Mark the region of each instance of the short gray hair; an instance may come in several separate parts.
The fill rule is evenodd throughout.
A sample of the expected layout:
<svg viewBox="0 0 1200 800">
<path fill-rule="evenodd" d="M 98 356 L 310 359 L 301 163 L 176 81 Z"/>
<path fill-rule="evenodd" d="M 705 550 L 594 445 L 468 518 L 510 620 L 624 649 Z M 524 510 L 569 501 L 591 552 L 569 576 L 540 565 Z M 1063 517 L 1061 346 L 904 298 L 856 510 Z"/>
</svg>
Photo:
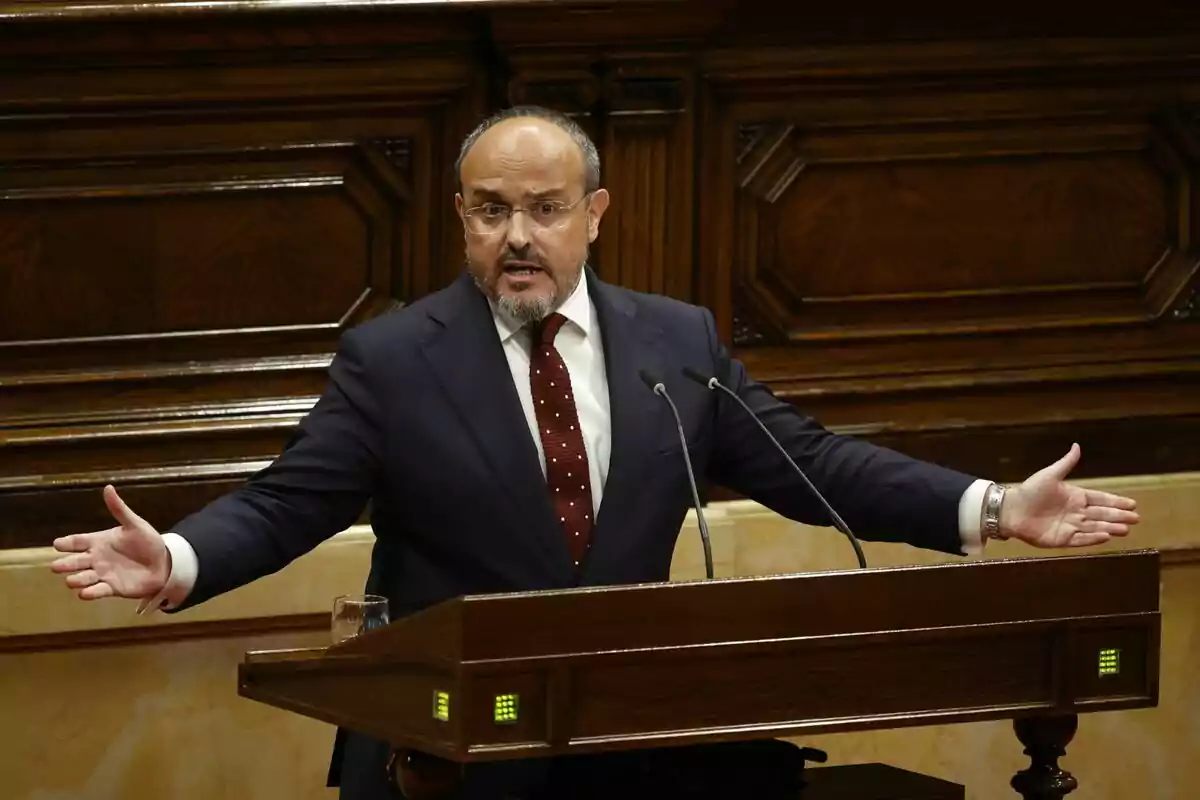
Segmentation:
<svg viewBox="0 0 1200 800">
<path fill-rule="evenodd" d="M 481 136 L 498 123 L 511 119 L 524 118 L 532 118 L 549 122 L 567 133 L 580 150 L 583 157 L 585 169 L 585 191 L 589 193 L 600 188 L 600 157 L 595 144 L 583 129 L 567 115 L 542 106 L 525 105 L 508 108 L 494 114 L 478 125 L 463 141 L 458 158 L 455 163 L 455 172 L 461 192 L 462 187 L 461 168 L 465 157 Z"/>
</svg>

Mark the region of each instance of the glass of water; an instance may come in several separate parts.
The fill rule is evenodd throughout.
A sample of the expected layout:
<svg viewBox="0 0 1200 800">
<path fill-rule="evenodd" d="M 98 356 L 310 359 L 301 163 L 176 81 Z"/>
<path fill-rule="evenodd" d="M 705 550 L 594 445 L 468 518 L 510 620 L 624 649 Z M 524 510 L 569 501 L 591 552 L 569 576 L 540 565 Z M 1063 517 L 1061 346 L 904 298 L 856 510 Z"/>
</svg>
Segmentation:
<svg viewBox="0 0 1200 800">
<path fill-rule="evenodd" d="M 332 616 L 332 641 L 336 644 L 359 635 L 364 632 L 385 626 L 389 623 L 388 600 L 383 596 L 367 594 L 345 595 L 335 598 Z"/>
</svg>

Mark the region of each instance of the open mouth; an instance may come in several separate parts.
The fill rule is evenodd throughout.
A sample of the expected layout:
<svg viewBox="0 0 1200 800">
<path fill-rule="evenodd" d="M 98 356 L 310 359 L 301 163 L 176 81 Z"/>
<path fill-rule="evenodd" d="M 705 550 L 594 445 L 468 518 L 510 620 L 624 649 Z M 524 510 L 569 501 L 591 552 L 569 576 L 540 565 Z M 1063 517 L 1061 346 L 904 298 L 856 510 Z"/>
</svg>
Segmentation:
<svg viewBox="0 0 1200 800">
<path fill-rule="evenodd" d="M 504 270 L 505 274 L 521 277 L 522 276 L 531 276 L 544 271 L 538 266 L 528 262 L 507 262 L 504 266 Z"/>
</svg>

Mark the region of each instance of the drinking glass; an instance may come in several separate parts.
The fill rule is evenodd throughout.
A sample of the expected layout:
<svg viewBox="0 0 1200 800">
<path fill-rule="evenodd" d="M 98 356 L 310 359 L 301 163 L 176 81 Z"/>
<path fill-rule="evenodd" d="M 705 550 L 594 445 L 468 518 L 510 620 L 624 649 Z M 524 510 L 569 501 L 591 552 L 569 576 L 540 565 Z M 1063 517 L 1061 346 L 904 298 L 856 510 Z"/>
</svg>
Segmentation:
<svg viewBox="0 0 1200 800">
<path fill-rule="evenodd" d="M 367 594 L 345 595 L 335 598 L 332 616 L 332 643 L 337 644 L 367 631 L 382 627 L 389 623 L 388 600 L 383 596 Z"/>
</svg>

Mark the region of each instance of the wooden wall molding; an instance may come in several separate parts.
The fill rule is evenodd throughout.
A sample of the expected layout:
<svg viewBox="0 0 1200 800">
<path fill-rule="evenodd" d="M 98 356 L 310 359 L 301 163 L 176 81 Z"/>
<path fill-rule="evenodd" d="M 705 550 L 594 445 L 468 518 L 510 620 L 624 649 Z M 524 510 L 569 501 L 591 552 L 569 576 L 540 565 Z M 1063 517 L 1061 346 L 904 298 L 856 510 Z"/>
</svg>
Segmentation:
<svg viewBox="0 0 1200 800">
<path fill-rule="evenodd" d="M 462 268 L 462 234 L 451 211 L 459 142 L 484 114 L 511 103 L 545 103 L 573 115 L 597 140 L 612 204 L 590 258 L 605 280 L 702 304 L 713 310 L 720 334 L 756 377 L 833 428 L 980 474 L 1012 477 L 1081 441 L 1090 475 L 1193 469 L 1200 448 L 1198 179 L 1200 172 L 1200 12 L 1192 1 L 1148 0 L 1135 13 L 1096 6 L 1074 15 L 1020 0 L 983 22 L 965 9 L 886 4 L 777 12 L 722 0 L 459 4 L 242 2 L 209 4 L 97 2 L 0 4 L 0 251 L 0 518 L 20 521 L 0 535 L 0 546 L 43 544 L 54 534 L 104 523 L 95 487 L 118 479 L 138 506 L 166 526 L 269 462 L 320 392 L 339 334 L 358 322 L 396 309 L 448 283 Z"/>
<path fill-rule="evenodd" d="M 1200 563 L 1200 546 L 1182 546 L 1178 547 L 1165 548 L 1161 552 L 1161 562 L 1164 567 L 1176 567 Z"/>
<path fill-rule="evenodd" d="M 0 655 L 68 650 L 88 650 L 99 647 L 124 647 L 184 640 L 253 637 L 277 634 L 330 630 L 331 618 L 329 613 L 303 613 L 278 616 L 185 622 L 158 625 L 61 632 L 0 637 Z"/>
</svg>

